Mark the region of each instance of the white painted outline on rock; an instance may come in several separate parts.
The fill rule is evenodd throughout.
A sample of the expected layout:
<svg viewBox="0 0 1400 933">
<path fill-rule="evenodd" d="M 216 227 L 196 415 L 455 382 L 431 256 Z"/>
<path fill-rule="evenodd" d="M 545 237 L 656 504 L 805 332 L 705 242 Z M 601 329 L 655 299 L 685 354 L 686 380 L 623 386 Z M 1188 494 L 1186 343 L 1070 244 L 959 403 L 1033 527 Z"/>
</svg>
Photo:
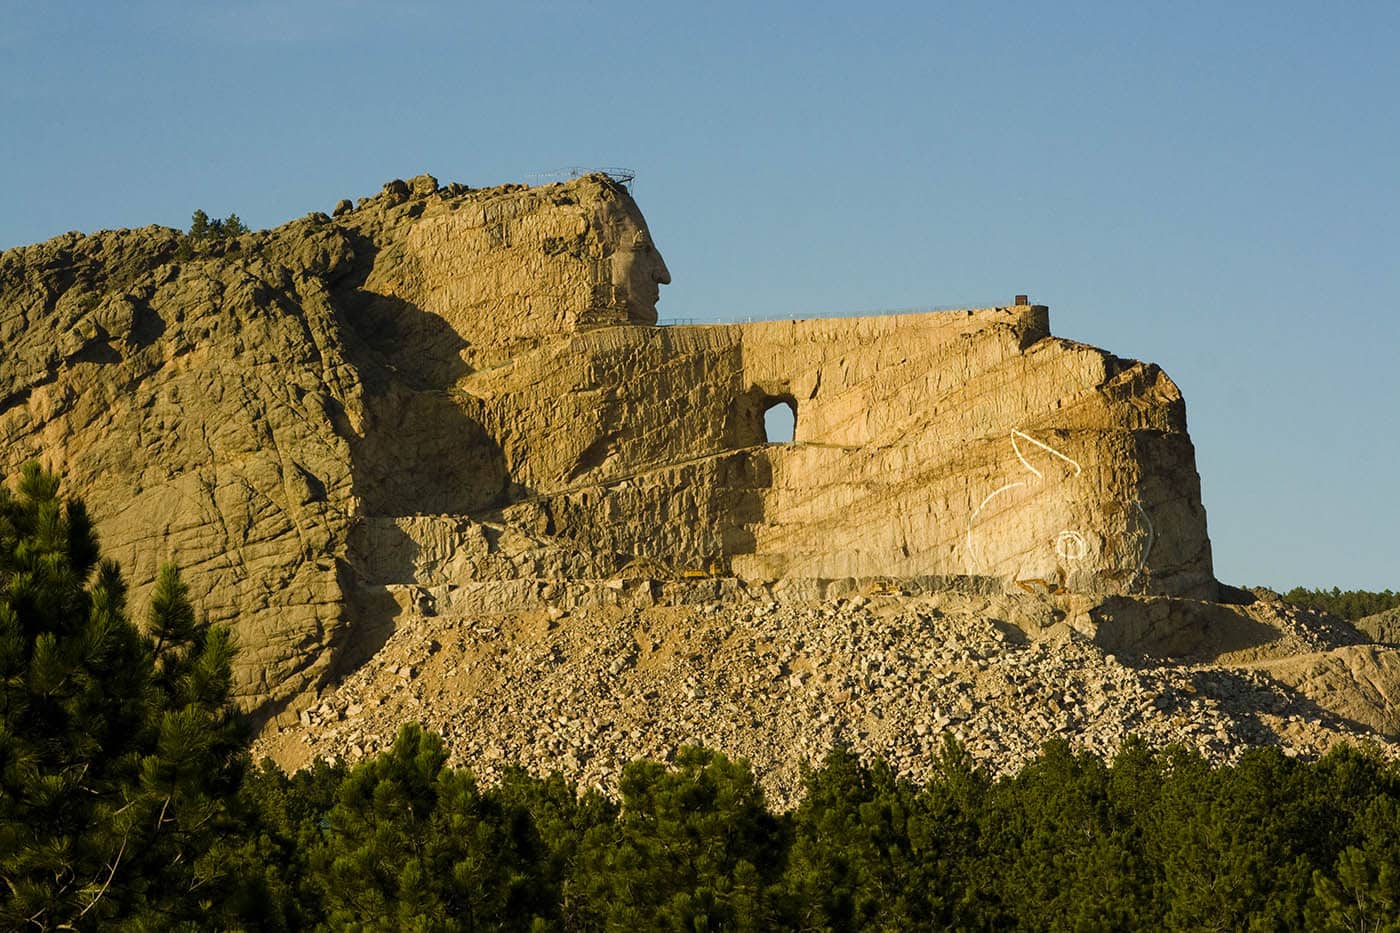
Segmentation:
<svg viewBox="0 0 1400 933">
<path fill-rule="evenodd" d="M 1088 544 L 1084 538 L 1078 531 L 1065 529 L 1056 536 L 1054 547 L 1057 556 L 1067 561 L 1078 561 L 1087 555 L 1089 548 Z"/>
<path fill-rule="evenodd" d="M 1011 429 L 1010 436 L 1014 453 L 1022 466 L 1038 479 L 1044 481 L 1044 473 L 1029 462 L 1022 450 L 1019 441 L 1024 440 L 1073 467 L 1075 479 L 1083 474 L 1082 465 L 1075 459 L 1019 429 Z M 998 496 L 1012 489 L 1028 485 L 1026 480 L 1006 484 L 987 495 L 969 516 L 966 532 L 966 562 L 969 575 L 976 575 L 982 568 L 983 561 L 977 551 L 974 535 L 974 526 L 980 513 Z M 1082 534 L 1075 530 L 1064 529 L 1055 537 L 1054 546 L 1055 554 L 1066 561 L 1080 560 L 1087 556 L 1090 547 Z M 1136 567 L 1127 582 L 1127 588 L 1133 587 L 1142 575 L 1155 541 L 1155 529 L 1140 500 L 1134 498 L 1133 503 L 1146 528 L 1147 538 Z"/>
<path fill-rule="evenodd" d="M 1127 586 L 1131 588 L 1137 581 L 1145 566 L 1150 554 L 1152 547 L 1155 542 L 1155 529 L 1139 499 L 1134 499 L 1134 505 L 1147 527 L 1148 539 L 1143 549 L 1141 558 L 1133 574 L 1129 579 Z"/>
<path fill-rule="evenodd" d="M 967 524 L 966 543 L 968 570 L 970 575 L 975 575 L 980 566 L 980 562 L 977 558 L 973 542 L 973 526 L 978 515 L 987 504 L 997 496 L 1011 489 L 1027 485 L 1023 480 L 1005 485 L 991 493 L 974 509 L 970 516 Z"/>
<path fill-rule="evenodd" d="M 1043 474 L 1025 459 L 1017 442 L 1017 438 L 1019 437 L 1037 446 L 1074 467 L 1076 477 L 1082 474 L 1082 467 L 1078 462 L 1050 446 L 1017 429 L 1012 429 L 1011 434 L 1012 445 L 1017 457 L 1023 466 L 1037 477 L 1043 479 Z"/>
</svg>

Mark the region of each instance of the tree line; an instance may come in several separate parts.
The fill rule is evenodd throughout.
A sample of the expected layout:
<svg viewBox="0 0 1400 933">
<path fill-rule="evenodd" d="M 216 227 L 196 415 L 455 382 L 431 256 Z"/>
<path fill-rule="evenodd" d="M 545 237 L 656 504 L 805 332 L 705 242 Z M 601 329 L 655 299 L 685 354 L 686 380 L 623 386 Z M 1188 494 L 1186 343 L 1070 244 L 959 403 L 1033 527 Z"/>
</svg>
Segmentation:
<svg viewBox="0 0 1400 933">
<path fill-rule="evenodd" d="M 919 929 L 1396 929 L 1400 915 L 1400 767 L 1370 750 L 1342 747 L 1311 763 L 1269 748 L 1248 750 L 1235 765 L 1212 766 L 1193 751 L 1130 742 L 1110 761 L 1054 741 L 1014 775 L 993 779 L 950 739 L 934 759 L 931 780 L 917 786 L 841 747 L 803 773 L 804 795 L 794 811 L 777 812 L 748 763 L 705 749 L 683 748 L 671 762 L 636 761 L 625 766 L 617 799 L 515 768 L 489 788 L 449 761 L 440 737 L 406 724 L 390 748 L 353 766 L 322 761 L 294 774 L 248 760 L 246 726 L 230 701 L 232 644 L 228 630 L 199 619 L 175 568 L 163 568 L 140 624 L 129 615 L 121 572 L 101 557 L 82 503 L 59 496 L 58 479 L 30 465 L 10 492 L 0 487 L 0 927 L 17 929 L 792 930 Z"/>
<path fill-rule="evenodd" d="M 1251 750 L 1234 766 L 1212 767 L 1193 752 L 1130 743 L 1110 762 L 1054 741 L 1015 775 L 993 781 L 953 742 L 939 756 L 934 778 L 920 787 L 898 778 L 884 761 L 865 762 L 841 747 L 804 775 L 805 794 L 795 811 L 774 813 L 749 765 L 712 751 L 684 748 L 671 764 L 637 761 L 624 768 L 619 801 L 515 770 L 490 790 L 479 787 L 468 770 L 451 768 L 437 736 L 406 725 L 391 749 L 350 769 L 323 763 L 289 777 L 267 763 L 251 772 L 238 797 L 251 829 L 221 845 L 220 864 L 235 868 L 242 885 L 219 905 L 222 923 L 270 929 L 330 928 L 606 930 L 1249 929 L 1380 930 L 1400 923 L 1400 772 L 1374 755 L 1346 747 L 1308 764 L 1271 749 Z"/>
<path fill-rule="evenodd" d="M 1379 592 L 1369 591 L 1344 591 L 1334 587 L 1330 590 L 1296 587 L 1283 594 L 1284 600 L 1300 607 L 1327 612 L 1353 622 L 1363 618 L 1400 606 L 1400 594 L 1387 589 Z"/>
</svg>

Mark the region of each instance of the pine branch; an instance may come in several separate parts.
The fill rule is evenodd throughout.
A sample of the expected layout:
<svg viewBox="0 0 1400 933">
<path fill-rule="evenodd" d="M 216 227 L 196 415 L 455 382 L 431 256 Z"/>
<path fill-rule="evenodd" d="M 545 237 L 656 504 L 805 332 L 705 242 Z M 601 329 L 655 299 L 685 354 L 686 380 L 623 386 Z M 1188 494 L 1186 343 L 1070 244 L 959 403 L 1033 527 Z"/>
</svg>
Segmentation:
<svg viewBox="0 0 1400 933">
<path fill-rule="evenodd" d="M 101 889 L 79 914 L 79 919 L 83 916 L 104 896 L 112 881 L 123 856 L 128 837 L 124 835 L 120 848 L 110 868 L 108 876 Z"/>
</svg>

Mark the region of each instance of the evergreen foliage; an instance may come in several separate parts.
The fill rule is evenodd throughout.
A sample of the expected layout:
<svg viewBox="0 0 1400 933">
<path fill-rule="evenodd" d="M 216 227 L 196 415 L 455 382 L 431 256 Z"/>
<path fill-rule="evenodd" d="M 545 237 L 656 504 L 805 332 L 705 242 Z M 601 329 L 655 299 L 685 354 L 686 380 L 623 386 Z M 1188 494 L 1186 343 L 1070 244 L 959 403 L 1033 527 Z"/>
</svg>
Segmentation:
<svg viewBox="0 0 1400 933">
<path fill-rule="evenodd" d="M 804 773 L 805 797 L 790 813 L 772 813 L 749 765 L 709 750 L 683 748 L 669 765 L 641 760 L 625 767 L 617 803 L 552 776 L 540 779 L 515 768 L 484 790 L 468 770 L 450 767 L 442 740 L 414 725 L 404 726 L 391 748 L 350 768 L 321 761 L 289 777 L 270 763 L 245 767 L 246 731 L 229 701 L 232 644 L 227 631 L 200 621 L 176 570 L 162 567 L 141 629 L 127 618 L 125 585 L 115 564 L 103 561 L 82 503 L 60 497 L 58 478 L 28 464 L 10 491 L 0 486 L 0 927 L 17 929 L 462 930 L 748 930 L 1099 929 L 1400 931 L 1400 764 L 1345 746 L 1309 763 L 1268 748 L 1247 750 L 1233 766 L 1212 766 L 1195 752 L 1128 742 L 1110 762 L 1056 740 L 1014 774 L 993 781 L 951 738 L 933 761 L 931 780 L 919 787 L 842 747 Z"/>
<path fill-rule="evenodd" d="M 838 747 L 829 756 L 823 769 L 804 771 L 805 798 L 793 816 L 794 836 L 784 876 L 788 912 L 807 929 L 908 928 L 932 916 L 928 896 L 933 889 L 918 883 L 925 872 L 924 858 L 936 853 L 921 851 L 920 842 L 938 844 L 929 833 L 910 832 L 918 818 L 917 788 L 897 779 L 882 761 L 866 767 L 850 751 Z"/>
<path fill-rule="evenodd" d="M 392 749 L 348 772 L 322 763 L 289 779 L 268 765 L 250 774 L 243 793 L 252 804 L 241 866 L 250 883 L 222 906 L 218 927 L 259 929 L 874 930 L 951 929 L 1400 930 L 1400 767 L 1365 751 L 1340 747 L 1315 763 L 1298 762 L 1273 749 L 1250 750 L 1237 765 L 1213 767 L 1195 752 L 1129 742 L 1111 762 L 1054 741 L 1016 774 L 993 781 L 951 739 L 935 761 L 934 778 L 921 788 L 899 779 L 883 761 L 865 762 L 841 747 L 805 774 L 805 797 L 794 812 L 770 813 L 749 767 L 712 751 L 683 749 L 671 765 L 636 761 L 625 769 L 620 807 L 591 792 L 581 796 L 557 775 L 537 779 L 515 769 L 491 790 L 480 791 L 467 773 L 446 767 L 439 741 L 407 726 Z"/>
<path fill-rule="evenodd" d="M 202 210 L 198 209 L 193 212 L 190 228 L 187 235 L 192 240 L 204 240 L 232 238 L 248 233 L 249 229 L 241 220 L 236 213 L 231 213 L 227 219 L 212 219 Z"/>
<path fill-rule="evenodd" d="M 594 789 L 582 794 L 557 773 L 545 778 L 537 778 L 517 767 L 507 770 L 501 781 L 491 792 L 513 813 L 527 815 L 533 822 L 542 846 L 539 878 L 540 896 L 558 903 L 557 920 L 566 929 L 597 928 L 598 917 L 591 907 L 588 892 L 580 889 L 591 882 L 583 871 L 574 871 L 580 852 L 588 839 L 595 848 L 601 839 L 610 836 L 619 812 L 619 806 Z"/>
<path fill-rule="evenodd" d="M 1330 590 L 1297 587 L 1282 595 L 1285 600 L 1300 607 L 1328 612 L 1354 622 L 1362 618 L 1400 606 L 1400 594 L 1387 589 L 1379 592 L 1365 591 L 1343 591 L 1335 587 Z"/>
<path fill-rule="evenodd" d="M 272 931 L 311 930 L 326 913 L 318 872 L 312 869 L 312 857 L 324 846 L 330 813 L 347 773 L 344 766 L 320 760 L 288 777 L 269 760 L 249 772 L 231 805 L 238 829 L 223 836 L 204 858 L 210 863 L 222 866 L 226 880 L 220 897 L 211 902 L 206 917 L 209 926 L 218 929 L 250 929 Z"/>
<path fill-rule="evenodd" d="M 329 814 L 327 838 L 312 852 L 311 865 L 328 923 L 335 928 L 367 926 L 378 929 L 463 931 L 507 927 L 529 929 L 534 921 L 554 911 L 557 901 L 548 897 L 541 873 L 547 854 L 528 812 L 503 805 L 498 796 L 481 794 L 471 773 L 446 767 L 446 753 L 438 736 L 406 724 L 389 751 L 356 767 L 342 782 Z"/>
<path fill-rule="evenodd" d="M 227 802 L 238 786 L 246 732 L 229 699 L 232 644 L 227 630 L 198 623 L 174 568 L 163 568 L 148 622 L 155 637 L 140 632 L 125 614 L 126 588 L 115 563 L 101 561 L 90 519 L 80 502 L 60 498 L 58 479 L 31 463 L 24 466 L 13 493 L 0 489 L 0 926 L 47 928 L 76 923 L 93 926 L 136 921 L 145 926 L 163 926 L 194 915 L 216 880 L 198 858 L 227 827 Z"/>
<path fill-rule="evenodd" d="M 614 824 L 596 826 L 585 836 L 579 857 L 577 882 L 593 917 L 606 929 L 765 930 L 774 928 L 778 917 L 776 883 L 780 876 L 786 836 L 784 822 L 767 812 L 762 791 L 746 761 L 735 762 L 718 753 L 695 748 L 682 749 L 671 769 L 651 761 L 632 762 L 624 768 L 621 783 L 622 809 Z"/>
</svg>

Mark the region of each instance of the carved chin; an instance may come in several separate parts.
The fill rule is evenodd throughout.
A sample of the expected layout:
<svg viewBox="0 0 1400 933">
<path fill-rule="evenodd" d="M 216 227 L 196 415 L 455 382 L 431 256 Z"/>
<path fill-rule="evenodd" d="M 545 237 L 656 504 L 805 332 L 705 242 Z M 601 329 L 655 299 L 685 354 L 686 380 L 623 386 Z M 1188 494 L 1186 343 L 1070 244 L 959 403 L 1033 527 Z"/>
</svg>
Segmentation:
<svg viewBox="0 0 1400 933">
<path fill-rule="evenodd" d="M 653 297 L 648 301 L 634 296 L 628 303 L 628 315 L 630 320 L 639 323 L 655 324 L 658 319 L 656 308 L 657 297 Z"/>
</svg>

